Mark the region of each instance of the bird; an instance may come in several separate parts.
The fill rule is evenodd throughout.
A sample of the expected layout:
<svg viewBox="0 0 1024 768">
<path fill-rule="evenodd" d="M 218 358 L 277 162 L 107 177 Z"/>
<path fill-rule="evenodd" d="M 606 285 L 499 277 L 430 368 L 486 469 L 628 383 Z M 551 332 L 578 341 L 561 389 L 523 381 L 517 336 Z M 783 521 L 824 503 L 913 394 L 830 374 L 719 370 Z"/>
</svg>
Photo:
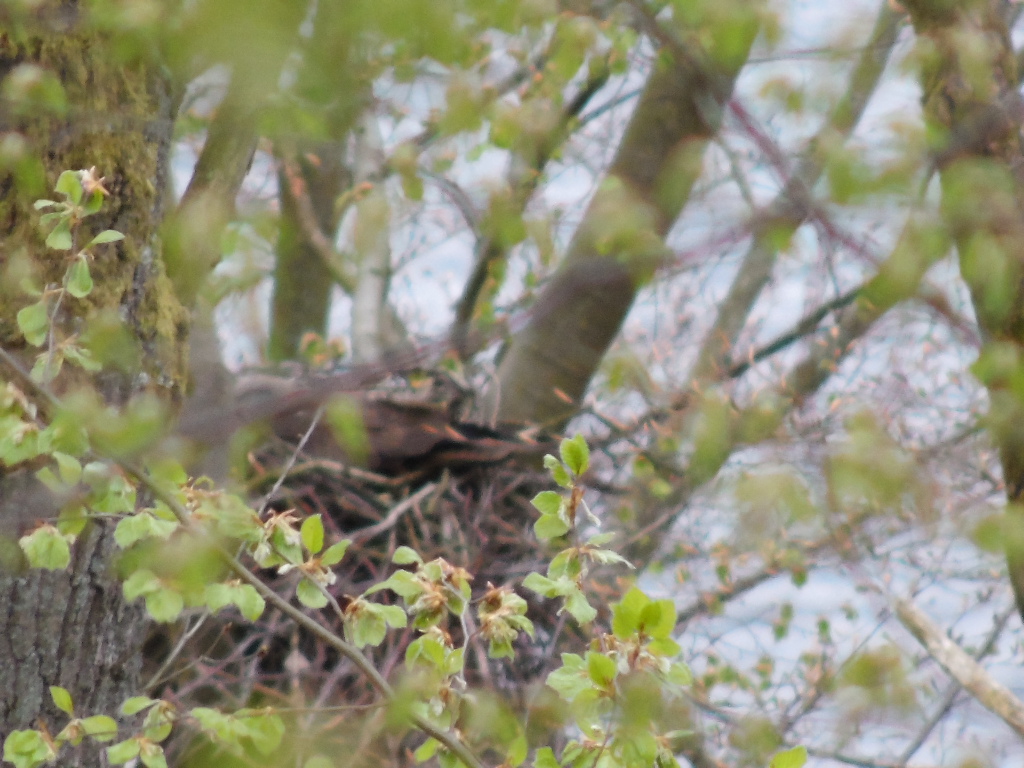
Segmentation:
<svg viewBox="0 0 1024 768">
<path fill-rule="evenodd" d="M 461 401 L 466 394 L 448 376 L 433 374 L 434 385 L 428 392 L 367 387 L 364 380 L 350 371 L 306 372 L 294 366 L 272 371 L 256 370 L 238 374 L 227 406 L 185 409 L 179 422 L 178 434 L 207 445 L 222 441 L 245 425 L 266 422 L 277 437 L 299 447 L 309 457 L 336 461 L 384 475 L 435 474 L 445 468 L 455 469 L 516 459 L 538 461 L 557 444 L 533 429 L 501 425 L 491 426 L 462 419 L 459 415 Z"/>
</svg>

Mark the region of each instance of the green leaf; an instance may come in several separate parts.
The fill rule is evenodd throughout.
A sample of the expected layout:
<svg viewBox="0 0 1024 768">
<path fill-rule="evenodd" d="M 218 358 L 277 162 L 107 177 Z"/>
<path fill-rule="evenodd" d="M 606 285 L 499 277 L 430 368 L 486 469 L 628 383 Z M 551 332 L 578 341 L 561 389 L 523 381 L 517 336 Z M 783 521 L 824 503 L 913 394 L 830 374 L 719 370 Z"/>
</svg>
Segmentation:
<svg viewBox="0 0 1024 768">
<path fill-rule="evenodd" d="M 70 545 L 67 537 L 52 525 L 43 525 L 31 533 L 19 539 L 19 544 L 29 562 L 32 567 L 54 570 L 65 570 L 70 562 Z"/>
<path fill-rule="evenodd" d="M 409 200 L 418 201 L 422 199 L 424 194 L 424 182 L 417 174 L 410 172 L 400 174 L 400 180 L 403 193 Z"/>
<path fill-rule="evenodd" d="M 150 741 L 158 743 L 167 739 L 170 735 L 172 731 L 172 723 L 166 706 L 160 705 L 150 710 L 144 719 L 142 735 Z"/>
<path fill-rule="evenodd" d="M 567 594 L 565 608 L 580 624 L 588 624 L 594 620 L 597 616 L 597 610 L 591 606 L 583 592 L 577 589 Z"/>
<path fill-rule="evenodd" d="M 769 768 L 802 768 L 807 761 L 807 750 L 802 745 L 789 750 L 778 753 L 772 758 Z"/>
<path fill-rule="evenodd" d="M 167 768 L 166 758 L 163 749 L 157 744 L 150 743 L 143 745 L 140 754 L 140 760 L 148 768 Z"/>
<path fill-rule="evenodd" d="M 414 550 L 407 546 L 400 546 L 395 552 L 392 558 L 393 562 L 398 565 L 421 564 L 423 563 L 422 557 Z"/>
<path fill-rule="evenodd" d="M 663 638 L 653 640 L 648 643 L 648 649 L 654 654 L 669 658 L 674 657 L 680 653 L 681 649 L 678 643 L 670 638 Z"/>
<path fill-rule="evenodd" d="M 641 622 L 644 632 L 650 637 L 656 639 L 668 639 L 675 630 L 676 618 L 675 604 L 670 600 L 666 599 L 653 602 L 644 607 L 641 613 Z"/>
<path fill-rule="evenodd" d="M 582 435 L 578 434 L 572 438 L 562 440 L 559 447 L 560 454 L 563 462 L 574 475 L 580 476 L 586 472 L 589 466 L 589 449 L 585 440 Z"/>
<path fill-rule="evenodd" d="M 621 564 L 633 569 L 636 567 L 628 560 L 614 551 L 603 549 L 598 549 L 589 551 L 589 556 L 592 561 L 598 564 Z"/>
<path fill-rule="evenodd" d="M 138 756 L 140 751 L 141 746 L 138 738 L 132 738 L 111 746 L 107 748 L 107 757 L 109 761 L 114 764 L 122 764 L 127 762 Z"/>
<path fill-rule="evenodd" d="M 82 298 L 88 295 L 93 289 L 93 282 L 88 265 L 84 256 L 78 256 L 68 271 L 67 280 L 67 289 L 70 294 L 77 298 Z"/>
<path fill-rule="evenodd" d="M 534 768 L 561 768 L 559 763 L 553 751 L 550 747 L 543 747 L 537 750 L 534 761 Z"/>
<path fill-rule="evenodd" d="M 160 589 L 161 585 L 160 580 L 150 571 L 146 569 L 139 569 L 133 573 L 124 581 L 123 590 L 126 600 L 130 601 L 142 596 L 150 594 Z"/>
<path fill-rule="evenodd" d="M 45 243 L 50 248 L 56 250 L 71 250 L 73 243 L 70 227 L 70 221 L 66 218 L 61 218 L 47 237 Z"/>
<path fill-rule="evenodd" d="M 366 595 L 387 589 L 391 590 L 408 601 L 414 600 L 424 592 L 424 586 L 417 580 L 413 574 L 407 571 L 397 571 L 384 581 L 373 586 L 366 590 Z"/>
<path fill-rule="evenodd" d="M 563 499 L 561 495 L 553 491 L 544 491 L 539 493 L 533 498 L 531 502 L 534 507 L 544 515 L 557 515 L 563 504 Z"/>
<path fill-rule="evenodd" d="M 561 516 L 550 514 L 544 514 L 534 523 L 534 531 L 537 538 L 542 541 L 548 541 L 565 535 L 569 529 L 569 525 Z"/>
<path fill-rule="evenodd" d="M 149 538 L 167 539 L 179 526 L 178 522 L 158 519 L 148 512 L 144 511 L 122 519 L 115 528 L 114 536 L 116 544 L 124 549 L 141 540 Z"/>
<path fill-rule="evenodd" d="M 529 752 L 529 743 L 524 732 L 520 731 L 511 742 L 508 747 L 508 752 L 503 765 L 511 766 L 514 768 L 525 762 Z"/>
<path fill-rule="evenodd" d="M 304 605 L 311 608 L 316 609 L 322 608 L 327 605 L 328 599 L 314 583 L 308 579 L 303 579 L 297 586 L 296 594 L 300 602 Z"/>
<path fill-rule="evenodd" d="M 546 680 L 546 684 L 554 690 L 566 701 L 571 702 L 578 696 L 585 691 L 593 689 L 593 684 L 588 674 L 586 661 L 578 655 L 565 653 L 561 655 L 562 667 L 550 673 Z"/>
<path fill-rule="evenodd" d="M 24 276 L 19 282 L 19 287 L 26 295 L 37 298 L 42 296 L 43 292 L 34 281 L 31 276 Z"/>
<path fill-rule="evenodd" d="M 122 714 L 129 716 L 137 714 L 160 702 L 159 700 L 150 698 L 143 696 L 136 696 L 130 698 L 122 705 L 121 710 Z"/>
<path fill-rule="evenodd" d="M 332 567 L 341 561 L 352 541 L 347 539 L 331 545 L 323 554 L 320 559 L 322 564 L 326 567 Z"/>
<path fill-rule="evenodd" d="M 423 763 L 433 757 L 441 746 L 440 742 L 430 736 L 415 752 L 414 757 L 417 762 Z"/>
<path fill-rule="evenodd" d="M 69 486 L 77 484 L 81 478 L 82 472 L 82 465 L 76 458 L 60 451 L 54 451 L 52 455 L 57 464 L 61 480 Z"/>
<path fill-rule="evenodd" d="M 84 190 L 82 186 L 81 179 L 78 172 L 68 170 L 62 172 L 59 177 L 55 186 L 56 191 L 66 196 L 77 205 L 81 201 Z"/>
<path fill-rule="evenodd" d="M 47 304 L 45 300 L 41 300 L 20 310 L 17 314 L 17 324 L 28 343 L 34 346 L 40 346 L 46 341 L 50 323 Z"/>
<path fill-rule="evenodd" d="M 99 190 L 95 190 L 84 203 L 82 216 L 84 217 L 93 215 L 99 211 L 102 207 L 104 199 L 104 194 Z"/>
<path fill-rule="evenodd" d="M 301 528 L 301 536 L 303 544 L 310 553 L 315 555 L 320 552 L 323 547 L 324 535 L 324 530 L 321 516 L 319 514 L 306 518 L 303 522 Z"/>
<path fill-rule="evenodd" d="M 57 754 L 51 743 L 45 739 L 43 734 L 37 730 L 14 730 L 5 738 L 3 755 L 4 760 L 15 764 L 16 768 L 34 768 L 48 762 L 55 760 Z"/>
<path fill-rule="evenodd" d="M 404 628 L 407 624 L 408 618 L 406 613 L 400 606 L 394 605 L 391 606 L 379 605 L 374 607 L 374 610 L 379 613 L 385 620 L 388 625 L 394 628 Z"/>
<path fill-rule="evenodd" d="M 621 639 L 628 639 L 640 630 L 642 610 L 650 603 L 649 599 L 639 588 L 633 586 L 620 601 L 612 606 L 613 615 L 612 628 L 614 635 Z"/>
<path fill-rule="evenodd" d="M 173 621 L 177 619 L 184 607 L 184 599 L 178 592 L 170 589 L 162 588 L 146 596 L 146 610 L 155 621 L 164 623 Z"/>
<path fill-rule="evenodd" d="M 690 668 L 685 663 L 679 662 L 675 662 L 670 665 L 666 678 L 670 683 L 680 686 L 687 686 L 692 684 L 693 677 Z"/>
<path fill-rule="evenodd" d="M 232 585 L 222 583 L 208 584 L 204 591 L 204 601 L 211 612 L 216 613 L 228 605 L 234 605 L 234 589 Z"/>
<path fill-rule="evenodd" d="M 252 585 L 245 584 L 239 586 L 236 592 L 234 601 L 237 606 L 244 617 L 250 621 L 256 621 L 261 617 L 265 609 L 265 600 Z"/>
<path fill-rule="evenodd" d="M 587 653 L 586 658 L 589 677 L 594 683 L 603 688 L 607 688 L 611 685 L 615 678 L 617 673 L 616 663 L 613 659 L 603 654 L 591 651 Z"/>
<path fill-rule="evenodd" d="M 386 636 L 386 624 L 382 617 L 369 611 L 365 611 L 362 615 L 345 625 L 346 634 L 351 643 L 358 648 L 362 648 L 366 646 L 378 646 Z"/>
<path fill-rule="evenodd" d="M 228 605 L 236 605 L 247 619 L 254 621 L 261 616 L 265 608 L 265 602 L 258 592 L 252 585 L 236 583 L 207 584 L 203 600 L 212 612 L 218 612 Z"/>
<path fill-rule="evenodd" d="M 61 346 L 54 349 L 52 354 L 42 354 L 37 357 L 30 374 L 33 381 L 47 384 L 53 380 L 59 373 L 62 368 L 64 359 Z"/>
<path fill-rule="evenodd" d="M 73 716 L 73 702 L 70 693 L 65 688 L 58 686 L 50 686 L 49 691 L 52 699 L 56 707 L 67 714 Z"/>
<path fill-rule="evenodd" d="M 118 730 L 116 722 L 113 718 L 105 715 L 96 715 L 90 717 L 84 718 L 79 721 L 82 728 L 86 734 L 95 740 L 100 742 L 111 741 L 117 736 Z"/>
<path fill-rule="evenodd" d="M 523 583 L 523 587 L 537 593 L 547 597 L 553 597 L 559 594 L 556 587 L 556 582 L 536 572 L 532 572 L 525 577 Z"/>
<path fill-rule="evenodd" d="M 544 458 L 544 467 L 549 470 L 555 483 L 564 488 L 572 488 L 573 481 L 565 466 L 556 458 L 552 455 L 548 454 Z"/>
<path fill-rule="evenodd" d="M 335 763 L 324 755 L 320 755 L 318 754 L 311 757 L 304 763 L 302 768 L 335 768 Z"/>
<path fill-rule="evenodd" d="M 92 239 L 86 247 L 101 244 L 119 241 L 124 239 L 123 233 L 113 230 L 108 229 L 101 232 Z"/>
<path fill-rule="evenodd" d="M 254 746 L 262 755 L 268 755 L 278 748 L 285 732 L 285 725 L 280 716 L 264 710 L 242 709 L 237 712 L 237 720 L 245 725 L 245 735 L 252 740 Z"/>
<path fill-rule="evenodd" d="M 40 210 L 58 205 L 56 201 L 45 199 L 40 199 L 35 201 L 34 206 L 35 210 Z"/>
</svg>

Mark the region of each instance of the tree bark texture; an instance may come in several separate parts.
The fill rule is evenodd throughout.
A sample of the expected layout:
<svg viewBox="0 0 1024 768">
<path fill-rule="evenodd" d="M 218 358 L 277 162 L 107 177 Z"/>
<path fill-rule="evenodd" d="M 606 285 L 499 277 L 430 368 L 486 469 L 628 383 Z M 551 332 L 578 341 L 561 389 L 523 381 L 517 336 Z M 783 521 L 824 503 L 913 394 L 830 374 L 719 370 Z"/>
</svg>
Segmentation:
<svg viewBox="0 0 1024 768">
<path fill-rule="evenodd" d="M 67 106 L 50 109 L 6 103 L 0 118 L 0 132 L 23 147 L 17 165 L 7 164 L 0 176 L 0 346 L 29 362 L 35 351 L 26 347 L 15 322 L 17 310 L 34 300 L 19 291 L 20 278 L 31 274 L 38 286 L 59 282 L 67 264 L 64 253 L 46 249 L 31 201 L 51 194 L 60 171 L 96 167 L 110 195 L 101 213 L 85 221 L 90 232 L 113 227 L 126 235 L 124 241 L 98 249 L 90 266 L 96 287 L 84 300 L 69 301 L 55 321 L 62 333 L 80 332 L 99 317 L 121 324 L 137 344 L 130 361 L 118 371 L 102 371 L 92 381 L 109 403 L 120 403 L 144 389 L 174 401 L 180 396 L 184 375 L 188 321 L 163 270 L 155 232 L 164 211 L 173 110 L 170 88 L 151 61 L 118 59 L 107 40 L 87 26 L 83 5 L 57 0 L 34 7 L 31 18 L 0 27 L 0 80 L 32 72 L 58 80 L 64 92 Z M 68 719 L 51 704 L 48 686 L 63 686 L 71 692 L 77 715 L 116 714 L 125 697 L 137 692 L 141 641 L 147 623 L 140 605 L 124 603 L 120 583 L 112 574 L 114 547 L 109 526 L 96 522 L 77 539 L 68 571 L 0 572 L 0 736 L 44 723 L 55 734 Z M 89 739 L 61 765 L 100 766 L 101 753 Z M 31 476 L 31 468 L 0 466 L 0 498 L 11 478 Z"/>
</svg>

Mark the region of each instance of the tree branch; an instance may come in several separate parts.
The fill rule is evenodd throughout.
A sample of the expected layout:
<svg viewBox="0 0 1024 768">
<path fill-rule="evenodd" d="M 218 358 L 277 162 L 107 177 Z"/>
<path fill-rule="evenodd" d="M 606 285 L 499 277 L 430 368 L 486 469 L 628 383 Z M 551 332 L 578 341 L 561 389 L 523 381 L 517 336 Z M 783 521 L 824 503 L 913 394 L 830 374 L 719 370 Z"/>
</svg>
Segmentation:
<svg viewBox="0 0 1024 768">
<path fill-rule="evenodd" d="M 984 668 L 935 625 L 929 617 L 910 602 L 899 598 L 892 598 L 891 602 L 897 617 L 901 623 L 942 667 L 955 680 L 987 709 L 997 715 L 1019 735 L 1024 737 L 1024 704 L 1004 686 L 992 678 Z"/>
<path fill-rule="evenodd" d="M 395 692 L 366 656 L 357 648 L 294 606 L 268 586 L 248 568 L 224 545 L 210 538 L 207 532 L 192 519 L 192 514 L 164 484 L 154 481 L 143 467 L 100 445 L 93 445 L 92 452 L 116 465 L 135 480 L 173 513 L 184 530 L 199 540 L 208 541 L 220 559 L 240 580 L 254 588 L 268 604 L 272 605 L 297 625 L 308 631 L 351 662 L 363 673 L 378 692 L 391 702 L 395 701 Z M 411 714 L 410 719 L 419 730 L 436 739 L 470 768 L 484 768 L 483 764 L 456 735 L 435 725 L 423 716 Z M 46 406 L 49 413 L 58 413 L 62 407 L 60 401 L 49 391 L 35 382 L 14 357 L 0 347 L 0 357 L 19 377 L 23 382 Z"/>
<path fill-rule="evenodd" d="M 698 356 L 692 376 L 700 386 L 723 375 L 726 357 L 744 326 L 757 298 L 769 281 L 782 246 L 803 222 L 812 208 L 811 191 L 823 173 L 827 157 L 822 148 L 840 139 L 847 139 L 858 122 L 880 78 L 896 40 L 901 16 L 883 1 L 870 38 L 852 72 L 847 90 L 815 137 L 808 143 L 796 168 L 779 193 L 760 216 L 756 216 L 752 242 L 734 278 L 727 295 L 720 305 L 715 323 L 707 335 Z"/>
</svg>

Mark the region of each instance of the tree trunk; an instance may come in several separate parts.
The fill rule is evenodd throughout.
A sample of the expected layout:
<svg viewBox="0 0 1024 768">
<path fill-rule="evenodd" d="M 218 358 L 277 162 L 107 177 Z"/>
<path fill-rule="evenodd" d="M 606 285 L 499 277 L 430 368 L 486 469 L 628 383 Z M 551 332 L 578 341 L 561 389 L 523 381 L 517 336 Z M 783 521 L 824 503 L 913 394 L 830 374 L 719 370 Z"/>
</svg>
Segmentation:
<svg viewBox="0 0 1024 768">
<path fill-rule="evenodd" d="M 1006 541 L 1010 577 L 1020 613 L 1024 618 L 1024 435 L 1021 430 L 1024 417 L 1024 397 L 1019 384 L 1024 357 L 1024 154 L 1020 127 L 1024 116 L 1024 104 L 1018 91 L 1017 64 L 1006 19 L 1007 4 L 996 0 L 964 4 L 936 4 L 919 1 L 902 3 L 910 13 L 918 37 L 934 49 L 921 72 L 925 117 L 944 139 L 934 150 L 934 161 L 940 173 L 944 219 L 957 246 L 962 277 L 968 285 L 976 317 L 987 341 L 973 370 L 987 388 L 990 399 L 988 426 L 1000 451 L 1008 502 Z"/>
<path fill-rule="evenodd" d="M 302 337 L 307 333 L 326 335 L 331 290 L 334 284 L 329 269 L 303 229 L 302 221 L 296 210 L 296 194 L 306 195 L 312 203 L 319 228 L 333 242 L 338 220 L 335 211 L 335 201 L 348 181 L 348 175 L 342 163 L 342 148 L 340 144 L 326 144 L 320 148 L 318 166 L 303 161 L 301 175 L 294 182 L 283 172 L 278 174 L 281 214 L 277 247 L 268 354 L 273 361 L 293 359 L 299 355 Z M 301 181 L 303 189 L 292 190 L 289 185 Z"/>
<path fill-rule="evenodd" d="M 44 247 L 32 200 L 53 195 L 50 191 L 61 170 L 96 167 L 111 194 L 101 214 L 87 220 L 90 229 L 114 228 L 125 234 L 123 242 L 101 247 L 91 265 L 95 288 L 84 300 L 69 301 L 56 321 L 63 330 L 80 329 L 81 318 L 119 320 L 137 343 L 136 365 L 117 371 L 103 370 L 93 382 L 108 402 L 119 403 L 143 389 L 175 401 L 180 396 L 186 353 L 187 319 L 164 273 L 154 233 L 163 213 L 174 105 L 168 85 L 150 62 L 119 59 L 103 37 L 90 29 L 77 3 L 56 0 L 34 7 L 32 20 L 15 31 L 0 31 L 0 77 L 11 83 L 28 72 L 59 80 L 66 97 L 66 109 L 58 105 L 48 112 L 29 102 L 0 116 L 0 132 L 25 146 L 15 173 L 4 169 L 0 181 L 0 347 L 29 361 L 33 350 L 26 348 L 15 321 L 16 311 L 32 300 L 18 291 L 19 277 L 31 273 L 39 285 L 58 283 L 68 262 Z M 124 603 L 121 587 L 111 572 L 114 549 L 109 526 L 96 522 L 78 538 L 70 567 L 64 572 L 0 573 L 0 736 L 44 722 L 56 734 L 68 719 L 51 705 L 48 686 L 63 686 L 71 692 L 77 715 L 116 714 L 125 697 L 138 692 L 139 651 L 146 621 L 141 607 Z M 61 765 L 100 765 L 102 759 L 89 739 Z M 13 476 L 29 477 L 27 468 L 0 466 L 0 493 Z"/>
<path fill-rule="evenodd" d="M 534 422 L 558 428 L 578 410 L 584 393 L 631 306 L 639 288 L 665 258 L 664 238 L 682 209 L 701 170 L 704 148 L 718 130 L 726 100 L 758 30 L 755 12 L 751 11 L 742 24 L 730 25 L 730 53 L 712 52 L 705 57 L 685 55 L 683 46 L 659 54 L 615 158 L 571 242 L 562 267 L 540 296 L 526 328 L 514 337 L 498 368 L 497 385 L 488 392 L 485 412 L 495 414 L 500 422 Z"/>
</svg>

